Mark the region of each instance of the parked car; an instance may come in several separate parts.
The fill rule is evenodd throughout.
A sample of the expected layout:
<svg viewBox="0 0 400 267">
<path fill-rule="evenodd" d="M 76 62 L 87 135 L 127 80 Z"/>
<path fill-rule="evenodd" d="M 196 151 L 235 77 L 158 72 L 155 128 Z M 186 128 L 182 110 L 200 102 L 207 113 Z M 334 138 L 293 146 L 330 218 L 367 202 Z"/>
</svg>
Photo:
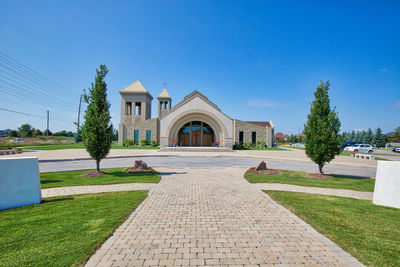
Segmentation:
<svg viewBox="0 0 400 267">
<path fill-rule="evenodd" d="M 349 142 L 347 141 L 342 143 L 342 148 L 348 147 L 349 146 L 356 145 L 356 143 L 354 142 Z"/>
<path fill-rule="evenodd" d="M 289 146 L 294 147 L 305 147 L 304 143 L 293 143 Z"/>
<path fill-rule="evenodd" d="M 344 148 L 344 151 L 355 152 L 361 152 L 372 153 L 373 151 L 373 147 L 371 145 L 367 144 L 359 144 L 350 146 Z"/>
<path fill-rule="evenodd" d="M 399 153 L 400 153 L 400 147 L 394 147 L 392 150 L 392 152 Z"/>
<path fill-rule="evenodd" d="M 25 141 L 25 140 L 18 138 L 13 139 L 9 140 L 9 143 L 24 143 Z"/>
</svg>

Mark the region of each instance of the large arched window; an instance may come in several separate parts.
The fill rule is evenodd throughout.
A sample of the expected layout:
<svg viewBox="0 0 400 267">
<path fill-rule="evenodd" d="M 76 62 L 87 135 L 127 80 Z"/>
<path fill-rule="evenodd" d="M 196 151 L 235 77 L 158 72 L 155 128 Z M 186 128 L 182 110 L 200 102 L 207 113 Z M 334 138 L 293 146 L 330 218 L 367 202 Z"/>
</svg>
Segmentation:
<svg viewBox="0 0 400 267">
<path fill-rule="evenodd" d="M 179 131 L 178 136 L 179 142 L 179 146 L 214 146 L 214 131 L 207 123 L 199 121 L 193 121 L 185 124 Z"/>
</svg>

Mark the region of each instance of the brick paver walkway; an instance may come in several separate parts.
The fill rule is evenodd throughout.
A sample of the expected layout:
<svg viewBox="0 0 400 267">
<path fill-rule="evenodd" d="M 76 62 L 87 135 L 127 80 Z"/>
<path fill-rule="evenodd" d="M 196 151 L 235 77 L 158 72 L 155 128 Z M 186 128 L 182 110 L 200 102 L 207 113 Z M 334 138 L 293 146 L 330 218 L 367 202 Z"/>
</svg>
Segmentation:
<svg viewBox="0 0 400 267">
<path fill-rule="evenodd" d="M 266 194 L 243 179 L 243 169 L 236 168 L 218 169 L 195 169 L 181 169 L 175 173 L 171 172 L 164 176 L 159 185 L 152 188 L 147 199 L 143 202 L 87 262 L 87 266 L 168 266 L 177 265 L 190 266 L 221 265 L 244 266 L 277 265 L 325 265 L 356 266 L 361 264 L 333 243 L 290 212 L 275 202 Z"/>
</svg>

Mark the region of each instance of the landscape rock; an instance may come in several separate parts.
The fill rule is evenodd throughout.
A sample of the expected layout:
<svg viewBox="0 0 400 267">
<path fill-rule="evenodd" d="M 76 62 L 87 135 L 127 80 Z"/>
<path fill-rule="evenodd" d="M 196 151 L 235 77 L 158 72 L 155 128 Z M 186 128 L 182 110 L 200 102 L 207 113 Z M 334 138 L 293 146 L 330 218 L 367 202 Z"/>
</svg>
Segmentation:
<svg viewBox="0 0 400 267">
<path fill-rule="evenodd" d="M 148 168 L 147 163 L 141 160 L 135 160 L 134 163 L 134 168 L 137 170 L 147 170 Z"/>
<path fill-rule="evenodd" d="M 257 165 L 256 170 L 257 171 L 262 171 L 267 170 L 267 167 L 265 162 L 263 161 L 262 161 Z"/>
</svg>

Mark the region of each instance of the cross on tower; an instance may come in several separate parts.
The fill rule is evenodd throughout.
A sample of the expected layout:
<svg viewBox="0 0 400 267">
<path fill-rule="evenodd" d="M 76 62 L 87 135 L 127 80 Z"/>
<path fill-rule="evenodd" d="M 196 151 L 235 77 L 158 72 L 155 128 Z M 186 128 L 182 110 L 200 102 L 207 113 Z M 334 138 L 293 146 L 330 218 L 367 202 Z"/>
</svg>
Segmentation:
<svg viewBox="0 0 400 267">
<path fill-rule="evenodd" d="M 164 89 L 166 89 L 167 84 L 168 83 L 164 82 Z"/>
</svg>

